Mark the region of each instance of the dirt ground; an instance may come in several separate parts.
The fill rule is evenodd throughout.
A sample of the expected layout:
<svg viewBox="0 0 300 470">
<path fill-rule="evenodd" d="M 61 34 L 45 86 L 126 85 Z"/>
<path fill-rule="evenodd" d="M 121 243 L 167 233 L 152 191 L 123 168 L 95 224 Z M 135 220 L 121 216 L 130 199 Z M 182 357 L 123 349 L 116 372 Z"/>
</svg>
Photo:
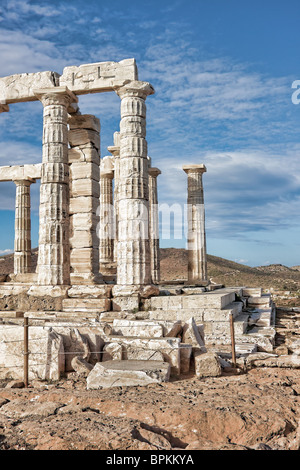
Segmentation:
<svg viewBox="0 0 300 470">
<path fill-rule="evenodd" d="M 86 390 L 86 379 L 73 372 L 66 378 L 56 383 L 31 381 L 28 388 L 10 388 L 6 382 L 0 380 L 0 450 L 84 450 L 131 451 L 143 450 L 152 451 L 243 450 L 300 450 L 300 369 L 263 367 L 244 372 L 231 369 L 220 377 L 199 379 L 194 376 L 182 376 L 167 383 L 150 385 L 146 387 L 117 387 L 107 390 Z M 300 312 L 278 310 L 276 320 L 277 335 L 276 342 L 279 349 L 287 349 L 300 337 Z"/>
<path fill-rule="evenodd" d="M 108 390 L 86 390 L 86 380 L 73 374 L 57 384 L 31 383 L 28 389 L 6 388 L 3 382 L 0 391 L 0 450 L 180 450 L 300 450 L 300 377 L 299 370 L 285 369 L 259 368 L 241 374 L 229 373 L 216 378 L 199 379 L 185 376 L 167 383 L 142 387 L 118 387 Z"/>
</svg>

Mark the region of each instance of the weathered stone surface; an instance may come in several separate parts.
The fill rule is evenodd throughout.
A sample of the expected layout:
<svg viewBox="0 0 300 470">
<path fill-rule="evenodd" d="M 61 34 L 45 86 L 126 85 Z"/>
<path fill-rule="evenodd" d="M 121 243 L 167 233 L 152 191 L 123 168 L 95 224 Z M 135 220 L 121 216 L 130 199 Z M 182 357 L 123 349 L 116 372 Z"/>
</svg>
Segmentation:
<svg viewBox="0 0 300 470">
<path fill-rule="evenodd" d="M 38 100 L 34 91 L 39 88 L 55 87 L 57 85 L 59 74 L 49 71 L 42 72 L 17 74 L 0 78 L 0 103 L 13 103 Z"/>
<path fill-rule="evenodd" d="M 206 350 L 205 343 L 203 338 L 200 334 L 199 330 L 194 318 L 192 318 L 184 324 L 183 327 L 182 342 L 190 344 L 194 347 L 200 347 L 202 352 L 206 352 Z"/>
<path fill-rule="evenodd" d="M 121 361 L 123 358 L 123 349 L 122 345 L 114 342 L 110 342 L 112 343 L 106 343 L 103 348 L 102 358 L 102 362 L 108 361 L 115 360 Z"/>
<path fill-rule="evenodd" d="M 162 360 L 169 363 L 171 367 L 171 375 L 180 375 L 180 338 L 142 338 L 119 336 L 111 335 L 111 341 L 121 344 L 123 346 L 124 354 L 124 359 Z"/>
<path fill-rule="evenodd" d="M 157 323 L 145 320 L 141 321 L 119 320 L 117 319 L 113 321 L 113 327 L 112 334 L 116 335 L 129 336 L 154 338 L 155 337 L 163 337 L 163 326 Z"/>
<path fill-rule="evenodd" d="M 90 373 L 94 366 L 86 361 L 83 357 L 77 356 L 75 356 L 71 361 L 71 366 L 74 371 L 78 373 L 78 375 L 82 376 L 87 377 L 89 373 Z"/>
<path fill-rule="evenodd" d="M 118 386 L 143 386 L 155 383 L 167 382 L 169 380 L 170 372 L 170 365 L 164 362 L 154 361 L 130 361 L 110 361 L 102 363 L 97 363 L 93 370 L 90 373 L 87 378 L 87 390 L 94 389 L 108 388 Z"/>
<path fill-rule="evenodd" d="M 0 182 L 4 181 L 25 180 L 35 180 L 41 178 L 41 174 L 42 164 L 24 164 L 26 165 L 4 166 L 0 167 Z"/>
<path fill-rule="evenodd" d="M 209 353 L 202 353 L 197 351 L 194 353 L 195 371 L 197 378 L 208 377 L 216 377 L 221 375 L 222 371 L 219 359 L 217 354 L 208 352 Z"/>
<path fill-rule="evenodd" d="M 29 379 L 55 380 L 59 380 L 65 368 L 63 341 L 62 337 L 51 328 L 31 326 L 29 329 Z M 23 354 L 24 348 L 24 328 L 20 326 L 1 325 L 0 332 L 0 369 L 1 379 L 10 378 L 18 380 L 23 378 L 23 368 L 24 358 Z"/>
<path fill-rule="evenodd" d="M 130 297 L 124 297 L 118 296 L 120 297 L 114 297 L 112 300 L 112 310 L 115 311 L 127 311 L 131 312 L 134 311 L 138 311 L 140 307 L 140 296 L 138 295 L 133 295 Z"/>
<path fill-rule="evenodd" d="M 110 309 L 110 299 L 104 298 L 69 298 L 63 300 L 63 310 L 66 312 L 70 312 L 74 311 L 81 312 L 92 311 L 100 313 L 106 311 Z"/>
<path fill-rule="evenodd" d="M 82 299 L 87 298 L 94 299 L 109 298 L 111 294 L 111 292 L 112 286 L 106 285 L 84 285 L 86 286 L 78 285 L 73 285 L 72 287 L 68 289 L 67 293 L 69 298 L 77 298 Z"/>
</svg>

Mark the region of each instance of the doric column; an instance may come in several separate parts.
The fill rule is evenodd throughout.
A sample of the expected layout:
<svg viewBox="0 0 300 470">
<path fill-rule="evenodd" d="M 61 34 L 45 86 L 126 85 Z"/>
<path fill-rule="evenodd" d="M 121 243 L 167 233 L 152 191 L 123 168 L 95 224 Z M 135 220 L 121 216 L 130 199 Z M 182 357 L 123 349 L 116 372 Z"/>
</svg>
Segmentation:
<svg viewBox="0 0 300 470">
<path fill-rule="evenodd" d="M 148 214 L 149 205 L 147 145 L 146 138 L 146 108 L 145 101 L 147 96 L 155 92 L 149 83 L 137 81 L 133 81 L 116 91 L 121 99 L 120 146 L 118 193 L 118 233 L 117 256 L 117 285 L 122 286 L 127 285 L 143 286 L 151 283 L 150 250 L 148 231 L 149 227 Z"/>
<path fill-rule="evenodd" d="M 32 179 L 28 180 L 14 180 L 16 187 L 15 219 L 15 231 L 14 254 L 14 274 L 18 274 L 29 273 L 31 270 L 31 214 L 30 191 L 30 185 L 36 181 Z"/>
<path fill-rule="evenodd" d="M 150 245 L 151 267 L 151 271 L 152 281 L 154 284 L 158 284 L 160 280 L 160 266 L 159 243 L 159 230 L 158 207 L 157 182 L 157 178 L 162 172 L 157 168 L 151 168 L 150 166 L 149 170 L 149 227 Z"/>
<path fill-rule="evenodd" d="M 70 255 L 69 232 L 69 178 L 68 155 L 68 130 L 67 126 L 68 116 L 68 108 L 71 103 L 77 102 L 77 97 L 65 87 L 56 87 L 54 88 L 37 90 L 35 94 L 44 106 L 43 137 L 43 152 L 40 197 L 40 219 L 38 264 L 37 269 L 39 285 L 70 285 Z"/>
<path fill-rule="evenodd" d="M 99 273 L 99 236 L 97 232 L 99 223 L 100 171 L 100 120 L 93 115 L 87 115 L 74 114 L 69 119 L 69 132 L 68 136 L 69 140 L 70 192 L 70 241 L 71 249 L 70 253 L 71 281 L 72 284 L 85 284 L 101 282 L 102 278 Z"/>
<path fill-rule="evenodd" d="M 115 231 L 114 224 L 113 190 L 114 168 L 105 168 L 104 165 L 100 167 L 100 225 L 99 236 L 100 242 L 99 246 L 100 272 L 103 274 L 109 274 L 113 271 L 114 255 L 114 235 Z"/>
<path fill-rule="evenodd" d="M 114 249 L 114 262 L 117 262 L 117 252 L 118 230 L 118 206 L 119 190 L 118 186 L 119 176 L 119 171 L 120 149 L 120 132 L 114 132 L 114 145 L 109 147 L 108 146 L 108 151 L 113 155 L 114 159 L 114 193 L 113 197 L 114 211 L 115 232 Z"/>
<path fill-rule="evenodd" d="M 193 165 L 183 166 L 183 170 L 188 174 L 188 197 L 187 195 L 188 230 L 187 243 L 188 241 L 188 281 L 190 284 L 205 285 L 207 284 L 207 261 L 206 244 L 205 221 L 205 215 L 204 200 L 202 176 L 206 169 L 205 165 L 201 164 L 197 165 Z"/>
</svg>

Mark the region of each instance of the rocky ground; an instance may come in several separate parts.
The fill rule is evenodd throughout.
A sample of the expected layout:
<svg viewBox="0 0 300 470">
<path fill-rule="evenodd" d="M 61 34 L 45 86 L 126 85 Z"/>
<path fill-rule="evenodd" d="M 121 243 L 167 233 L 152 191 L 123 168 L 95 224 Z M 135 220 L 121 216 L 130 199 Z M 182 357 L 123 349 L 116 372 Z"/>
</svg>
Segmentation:
<svg viewBox="0 0 300 470">
<path fill-rule="evenodd" d="M 59 383 L 31 382 L 29 388 L 11 388 L 11 383 L 1 382 L 0 387 L 0 450 L 150 450 L 154 451 L 207 450 L 300 450 L 300 378 L 299 369 L 261 367 L 245 371 L 232 369 L 215 378 L 198 379 L 193 376 L 183 376 L 168 383 L 143 387 L 118 387 L 108 390 L 86 390 L 86 380 L 73 373 Z M 277 320 L 278 331 L 277 346 L 281 349 L 288 348 L 289 341 L 299 339 L 300 313 L 280 310 Z"/>
</svg>

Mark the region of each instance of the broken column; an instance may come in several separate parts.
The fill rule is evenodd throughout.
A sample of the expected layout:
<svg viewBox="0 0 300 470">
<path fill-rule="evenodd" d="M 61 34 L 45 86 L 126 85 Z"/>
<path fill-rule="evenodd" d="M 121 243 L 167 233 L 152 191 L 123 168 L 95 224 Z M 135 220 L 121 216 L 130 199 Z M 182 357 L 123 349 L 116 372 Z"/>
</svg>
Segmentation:
<svg viewBox="0 0 300 470">
<path fill-rule="evenodd" d="M 36 97 L 42 102 L 44 109 L 43 152 L 40 197 L 39 249 L 37 271 L 39 285 L 70 285 L 70 254 L 69 231 L 69 177 L 68 154 L 68 131 L 67 127 L 68 113 L 68 107 L 77 100 L 76 96 L 65 87 L 54 87 L 56 88 L 40 89 L 35 92 Z"/>
<path fill-rule="evenodd" d="M 159 230 L 158 207 L 157 182 L 157 178 L 162 172 L 157 168 L 151 168 L 150 166 L 149 170 L 149 229 L 150 245 L 151 267 L 151 276 L 153 284 L 158 284 L 160 280 L 160 268 L 159 245 Z"/>
<path fill-rule="evenodd" d="M 114 235 L 115 231 L 114 222 L 113 189 L 114 168 L 111 157 L 105 157 L 102 161 L 100 168 L 100 220 L 99 229 L 100 272 L 103 274 L 111 274 L 114 270 Z"/>
<path fill-rule="evenodd" d="M 206 244 L 205 219 L 204 198 L 202 176 L 206 169 L 205 165 L 201 164 L 197 165 L 193 165 L 183 166 L 183 170 L 188 174 L 188 192 L 187 201 L 188 231 L 187 238 L 188 258 L 188 283 L 198 285 L 207 285 L 207 263 Z"/>
<path fill-rule="evenodd" d="M 152 86 L 147 82 L 134 81 L 116 90 L 121 99 L 120 146 L 120 154 L 119 167 L 120 177 L 118 183 L 118 232 L 117 255 L 117 286 L 143 286 L 151 283 L 150 250 L 148 228 L 149 228 L 148 213 L 149 205 L 147 143 L 145 138 L 146 134 L 146 108 L 145 101 L 147 96 L 154 93 Z"/>
<path fill-rule="evenodd" d="M 75 114 L 69 117 L 69 132 L 68 136 L 70 145 L 69 154 L 70 176 L 70 253 L 71 283 L 82 284 L 93 282 L 99 282 L 102 278 L 99 274 L 99 240 L 97 230 L 99 222 L 100 173 L 100 123 L 99 119 L 92 115 L 85 115 Z"/>
<path fill-rule="evenodd" d="M 14 274 L 18 274 L 29 273 L 31 270 L 31 214 L 30 191 L 30 185 L 36 181 L 32 179 L 26 180 L 14 180 L 16 187 L 15 221 L 15 231 L 14 254 Z"/>
</svg>

